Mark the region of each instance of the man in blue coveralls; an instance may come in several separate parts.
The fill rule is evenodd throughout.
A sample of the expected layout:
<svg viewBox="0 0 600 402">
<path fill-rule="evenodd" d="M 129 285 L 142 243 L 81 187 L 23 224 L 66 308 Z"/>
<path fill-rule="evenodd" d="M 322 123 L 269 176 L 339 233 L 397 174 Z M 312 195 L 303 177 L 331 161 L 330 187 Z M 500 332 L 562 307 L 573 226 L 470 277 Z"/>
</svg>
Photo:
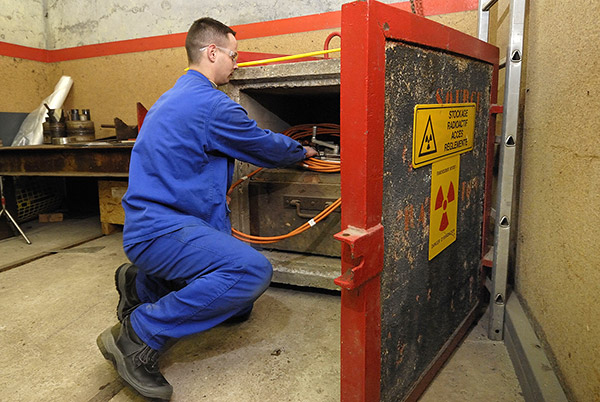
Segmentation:
<svg viewBox="0 0 600 402">
<path fill-rule="evenodd" d="M 248 318 L 254 302 L 269 286 L 273 267 L 262 254 L 232 236 L 226 192 L 232 180 L 235 159 L 269 168 L 286 166 L 315 155 L 316 151 L 284 135 L 259 128 L 242 107 L 215 87 L 228 82 L 237 67 L 237 42 L 232 29 L 210 17 L 194 21 L 188 32 L 185 45 L 190 69 L 174 86 L 160 97 L 147 114 L 131 155 L 128 188 L 122 202 L 126 217 L 123 234 L 124 251 L 133 264 L 124 264 L 116 270 L 116 283 L 120 298 L 116 313 L 120 323 L 104 331 L 98 338 L 97 343 L 105 358 L 112 361 L 121 377 L 145 397 L 168 400 L 172 396 L 172 387 L 158 370 L 157 362 L 168 341 L 207 330 L 227 320 L 240 321 Z"/>
</svg>

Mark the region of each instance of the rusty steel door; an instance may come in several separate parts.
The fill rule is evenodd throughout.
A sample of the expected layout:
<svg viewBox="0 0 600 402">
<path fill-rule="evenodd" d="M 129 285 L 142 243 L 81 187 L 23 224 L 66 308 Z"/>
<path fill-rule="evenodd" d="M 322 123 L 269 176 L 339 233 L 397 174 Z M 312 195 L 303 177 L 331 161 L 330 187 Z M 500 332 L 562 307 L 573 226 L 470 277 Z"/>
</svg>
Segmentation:
<svg viewBox="0 0 600 402">
<path fill-rule="evenodd" d="M 342 275 L 335 281 L 342 288 L 341 389 L 342 401 L 391 401 L 416 400 L 468 329 L 477 314 L 482 282 L 482 256 L 491 176 L 494 124 L 490 110 L 496 99 L 499 49 L 465 34 L 382 3 L 361 0 L 342 7 L 341 104 L 341 186 L 342 202 L 341 231 L 334 236 L 342 243 Z"/>
</svg>

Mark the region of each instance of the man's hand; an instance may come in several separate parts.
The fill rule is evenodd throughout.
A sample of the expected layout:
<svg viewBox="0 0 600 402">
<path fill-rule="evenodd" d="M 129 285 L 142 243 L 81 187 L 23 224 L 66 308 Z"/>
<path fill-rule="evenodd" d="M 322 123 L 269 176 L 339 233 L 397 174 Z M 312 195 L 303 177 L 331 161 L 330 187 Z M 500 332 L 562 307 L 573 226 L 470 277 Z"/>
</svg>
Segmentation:
<svg viewBox="0 0 600 402">
<path fill-rule="evenodd" d="M 305 151 L 306 149 L 305 159 L 307 159 L 317 155 L 318 154 L 316 150 L 313 148 L 308 146 L 304 146 Z"/>
</svg>

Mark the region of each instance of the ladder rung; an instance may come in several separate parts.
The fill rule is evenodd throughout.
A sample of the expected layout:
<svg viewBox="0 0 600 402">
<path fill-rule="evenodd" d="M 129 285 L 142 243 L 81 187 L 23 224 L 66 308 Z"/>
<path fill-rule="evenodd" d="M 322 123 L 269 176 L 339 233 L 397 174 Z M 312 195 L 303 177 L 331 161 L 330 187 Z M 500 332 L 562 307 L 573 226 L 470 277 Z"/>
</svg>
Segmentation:
<svg viewBox="0 0 600 402">
<path fill-rule="evenodd" d="M 500 58 L 499 65 L 499 69 L 505 68 L 506 66 L 506 58 L 502 58 L 501 60 Z"/>
<path fill-rule="evenodd" d="M 498 0 L 490 0 L 488 3 L 483 6 L 482 11 L 486 12 L 490 10 L 492 6 L 496 4 Z"/>
</svg>

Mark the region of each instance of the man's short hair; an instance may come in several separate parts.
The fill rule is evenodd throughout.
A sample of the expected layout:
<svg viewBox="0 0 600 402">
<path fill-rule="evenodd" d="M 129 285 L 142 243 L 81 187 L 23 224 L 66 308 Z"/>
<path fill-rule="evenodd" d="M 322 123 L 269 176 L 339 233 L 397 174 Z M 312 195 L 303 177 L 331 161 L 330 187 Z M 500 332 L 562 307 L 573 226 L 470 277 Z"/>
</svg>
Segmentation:
<svg viewBox="0 0 600 402">
<path fill-rule="evenodd" d="M 215 44 L 223 46 L 227 44 L 227 38 L 228 34 L 236 35 L 236 32 L 226 25 L 216 20 L 209 17 L 205 17 L 197 20 L 192 24 L 187 34 L 185 46 L 189 63 L 194 64 L 198 62 L 200 58 L 200 54 L 199 49 L 214 43 Z"/>
</svg>

